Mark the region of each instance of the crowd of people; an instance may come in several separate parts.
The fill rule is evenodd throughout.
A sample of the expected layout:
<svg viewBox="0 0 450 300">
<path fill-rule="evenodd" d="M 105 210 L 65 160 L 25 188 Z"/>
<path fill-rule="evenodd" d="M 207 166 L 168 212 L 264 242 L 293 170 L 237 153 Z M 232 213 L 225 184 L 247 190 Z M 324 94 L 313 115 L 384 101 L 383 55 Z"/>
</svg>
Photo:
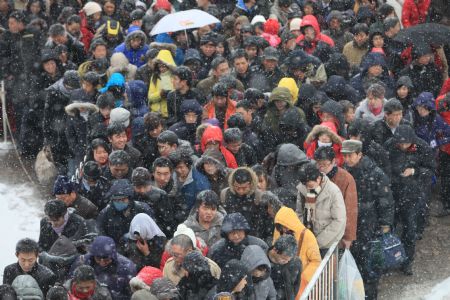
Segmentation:
<svg viewBox="0 0 450 300">
<path fill-rule="evenodd" d="M 390 231 L 399 234 L 407 256 L 400 269 L 406 276 L 413 274 L 416 241 L 421 239 L 429 220 L 429 203 L 435 183 L 440 182 L 441 217 L 450 215 L 450 115 L 449 44 L 423 36 L 411 36 L 408 42 L 396 38 L 408 29 L 421 28 L 422 24 L 450 26 L 450 8 L 445 0 L 378 1 L 374 0 L 198 0 L 170 1 L 110 0 L 88 1 L 0 0 L 0 75 L 6 87 L 8 117 L 22 157 L 33 160 L 41 149 L 56 169 L 52 193 L 54 197 L 46 202 L 38 241 L 26 238 L 16 242 L 17 262 L 5 267 L 0 293 L 0 300 L 29 299 L 67 300 L 211 299 L 299 299 L 328 250 L 334 246 L 351 251 L 364 281 L 366 299 L 377 299 L 378 281 L 384 273 L 374 265 L 373 242 Z M 199 9 L 216 17 L 221 22 L 194 29 L 150 35 L 151 30 L 163 17 L 187 9 Z"/>
</svg>

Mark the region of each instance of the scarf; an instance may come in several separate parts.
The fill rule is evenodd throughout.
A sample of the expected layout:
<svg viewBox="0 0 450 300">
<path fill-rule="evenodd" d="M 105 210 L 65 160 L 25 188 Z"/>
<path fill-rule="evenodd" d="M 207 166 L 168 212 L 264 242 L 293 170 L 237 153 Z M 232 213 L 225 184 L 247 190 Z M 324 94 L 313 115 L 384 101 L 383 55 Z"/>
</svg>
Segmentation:
<svg viewBox="0 0 450 300">
<path fill-rule="evenodd" d="M 314 193 L 308 192 L 305 198 L 305 202 L 303 214 L 304 225 L 309 229 L 314 232 L 313 229 L 313 222 L 315 219 L 315 214 L 316 196 Z"/>
<path fill-rule="evenodd" d="M 333 177 L 337 174 L 338 168 L 336 165 L 334 165 L 331 171 L 327 174 L 326 174 L 328 178 L 335 178 Z"/>
<path fill-rule="evenodd" d="M 369 110 L 376 116 L 378 116 L 383 110 L 383 106 L 381 106 L 377 108 L 374 107 L 370 105 L 368 105 Z"/>
<path fill-rule="evenodd" d="M 70 300 L 79 300 L 88 299 L 94 294 L 95 290 L 95 288 L 87 292 L 78 292 L 75 287 L 77 285 L 73 284 L 71 290 L 69 294 Z"/>
</svg>

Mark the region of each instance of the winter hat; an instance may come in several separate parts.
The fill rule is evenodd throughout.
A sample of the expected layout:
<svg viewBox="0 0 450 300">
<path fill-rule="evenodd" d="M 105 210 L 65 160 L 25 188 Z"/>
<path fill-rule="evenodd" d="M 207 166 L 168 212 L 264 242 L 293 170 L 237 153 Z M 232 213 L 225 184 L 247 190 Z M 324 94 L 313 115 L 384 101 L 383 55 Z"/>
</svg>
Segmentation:
<svg viewBox="0 0 450 300">
<path fill-rule="evenodd" d="M 94 240 L 89 249 L 89 252 L 92 256 L 103 257 L 111 258 L 115 260 L 117 255 L 116 249 L 116 245 L 114 241 L 111 237 L 105 236 L 99 236 L 94 239 Z"/>
<path fill-rule="evenodd" d="M 146 284 L 149 288 L 151 286 L 155 279 L 164 277 L 163 276 L 162 271 L 159 269 L 154 267 L 148 266 L 144 266 L 139 272 L 136 277 Z"/>
<path fill-rule="evenodd" d="M 111 186 L 107 194 L 106 193 L 106 198 L 110 199 L 111 201 L 128 197 L 131 197 L 133 193 L 133 188 L 128 179 L 118 179 L 113 181 Z"/>
<path fill-rule="evenodd" d="M 265 17 L 261 15 L 258 15 L 254 16 L 251 22 L 251 25 L 255 25 L 257 23 L 265 23 L 266 21 Z"/>
<path fill-rule="evenodd" d="M 43 294 L 36 280 L 30 275 L 18 275 L 14 280 L 11 285 L 14 289 L 17 295 L 17 299 L 26 300 L 43 300 L 44 298 Z"/>
<path fill-rule="evenodd" d="M 290 31 L 299 30 L 300 30 L 301 26 L 302 20 L 301 18 L 293 18 L 290 22 L 289 27 Z"/>
<path fill-rule="evenodd" d="M 406 76 L 402 76 L 397 80 L 396 87 L 398 89 L 403 86 L 405 86 L 410 89 L 414 87 L 414 86 L 410 77 L 405 75 Z"/>
<path fill-rule="evenodd" d="M 190 228 L 183 224 L 179 224 L 177 227 L 177 229 L 174 234 L 174 237 L 182 234 L 188 236 L 191 240 L 194 247 L 195 249 L 197 242 L 196 237 L 194 231 Z"/>
<path fill-rule="evenodd" d="M 273 35 L 278 35 L 279 29 L 280 29 L 280 25 L 278 21 L 275 19 L 268 19 L 264 24 L 264 32 Z"/>
<path fill-rule="evenodd" d="M 290 92 L 288 88 L 284 87 L 277 87 L 275 88 L 274 88 L 269 98 L 270 103 L 271 102 L 276 101 L 283 101 L 288 103 L 292 103 L 292 97 Z"/>
<path fill-rule="evenodd" d="M 414 143 L 416 140 L 416 135 L 413 128 L 411 126 L 407 125 L 399 125 L 396 130 L 394 134 L 393 139 L 396 144 L 405 143 Z"/>
<path fill-rule="evenodd" d="M 209 270 L 209 265 L 207 259 L 198 251 L 190 251 L 185 257 L 183 261 L 182 266 L 189 274 L 190 276 L 202 273 Z"/>
<path fill-rule="evenodd" d="M 172 8 L 172 7 L 171 3 L 167 0 L 157 0 L 154 2 L 153 9 L 154 11 L 162 9 L 165 10 L 170 13 Z"/>
<path fill-rule="evenodd" d="M 77 71 L 73 70 L 69 70 L 65 72 L 63 78 L 63 84 L 68 87 L 72 89 L 75 89 L 80 88 L 80 79 Z"/>
<path fill-rule="evenodd" d="M 245 218 L 241 213 L 232 213 L 230 214 L 229 214 L 224 217 L 221 229 L 222 236 L 225 237 L 231 232 L 234 230 L 244 230 L 247 234 L 250 230 L 250 227 L 247 220 Z"/>
<path fill-rule="evenodd" d="M 436 110 L 435 101 L 433 94 L 429 92 L 422 92 L 414 101 L 413 105 L 414 107 L 421 106 L 426 107 L 429 111 Z"/>
<path fill-rule="evenodd" d="M 183 115 L 189 112 L 193 112 L 197 115 L 201 115 L 203 110 L 202 106 L 199 104 L 197 100 L 193 99 L 188 99 L 183 101 L 180 107 L 180 109 Z"/>
<path fill-rule="evenodd" d="M 71 240 L 63 235 L 61 235 L 53 244 L 48 252 L 48 254 L 56 256 L 61 256 L 65 257 L 77 255 L 79 253 L 78 252 L 75 246 Z"/>
<path fill-rule="evenodd" d="M 276 241 L 273 246 L 274 249 L 279 253 L 285 254 L 291 257 L 293 257 L 297 255 L 297 249 L 298 251 L 297 242 L 294 236 L 290 235 L 281 235 Z"/>
<path fill-rule="evenodd" d="M 299 149 L 297 145 L 291 144 L 282 144 L 278 151 L 277 160 L 277 165 L 284 166 L 291 166 L 306 162 L 308 161 L 308 159 L 303 151 Z"/>
<path fill-rule="evenodd" d="M 266 49 L 265 47 L 263 54 L 263 58 L 267 60 L 274 60 L 278 61 L 280 56 L 280 54 L 278 50 L 276 48 L 272 47 L 267 47 Z"/>
<path fill-rule="evenodd" d="M 43 49 L 41 53 L 41 57 L 40 62 L 43 63 L 47 62 L 51 60 L 57 61 L 58 59 L 56 54 L 54 50 L 52 49 Z"/>
<path fill-rule="evenodd" d="M 83 9 L 85 13 L 88 17 L 95 14 L 95 13 L 102 12 L 102 8 L 101 7 L 98 3 L 91 1 L 92 2 L 88 2 L 84 5 Z"/>
<path fill-rule="evenodd" d="M 83 166 L 83 178 L 92 180 L 96 180 L 100 178 L 102 174 L 99 166 L 96 162 L 92 161 L 87 161 Z"/>
<path fill-rule="evenodd" d="M 326 23 L 328 24 L 334 19 L 339 19 L 337 20 L 342 21 L 343 16 L 341 11 L 336 10 L 332 10 L 328 15 L 326 18 Z"/>
<path fill-rule="evenodd" d="M 150 184 L 151 180 L 151 176 L 150 171 L 143 167 L 138 167 L 133 170 L 132 175 L 131 181 L 134 186 L 145 186 Z"/>
<path fill-rule="evenodd" d="M 123 124 L 126 127 L 128 127 L 130 123 L 130 117 L 131 113 L 126 109 L 121 107 L 119 107 L 111 110 L 110 117 L 110 122 L 113 123 L 115 122 Z"/>
<path fill-rule="evenodd" d="M 157 140 L 159 143 L 167 143 L 171 145 L 177 145 L 179 144 L 178 137 L 173 131 L 167 130 L 162 132 L 161 132 L 158 137 Z"/>
<path fill-rule="evenodd" d="M 176 286 L 170 279 L 163 277 L 162 278 L 158 278 L 153 281 L 153 283 L 150 288 L 150 292 L 154 295 L 160 300 L 171 299 L 179 297 L 179 292 Z"/>
<path fill-rule="evenodd" d="M 235 259 L 231 259 L 222 267 L 221 272 L 220 278 L 217 285 L 217 292 L 231 292 L 241 280 L 247 276 L 247 272 L 244 264 L 239 260 Z"/>
<path fill-rule="evenodd" d="M 53 190 L 53 195 L 58 195 L 69 194 L 73 191 L 75 190 L 74 184 L 70 180 L 67 176 L 62 175 L 58 175 L 54 183 Z"/>
</svg>

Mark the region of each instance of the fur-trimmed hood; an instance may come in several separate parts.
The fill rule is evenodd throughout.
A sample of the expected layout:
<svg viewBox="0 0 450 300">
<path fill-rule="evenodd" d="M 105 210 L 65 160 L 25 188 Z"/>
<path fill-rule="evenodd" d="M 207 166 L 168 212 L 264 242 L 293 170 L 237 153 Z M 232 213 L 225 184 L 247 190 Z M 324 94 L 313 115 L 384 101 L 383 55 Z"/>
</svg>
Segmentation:
<svg viewBox="0 0 450 300">
<path fill-rule="evenodd" d="M 209 155 L 204 155 L 198 159 L 196 163 L 196 169 L 200 172 L 206 176 L 207 174 L 204 172 L 203 167 L 206 162 L 208 162 L 214 164 L 218 170 L 220 176 L 226 177 L 228 172 L 226 166 L 221 162 L 215 158 Z"/>
<path fill-rule="evenodd" d="M 239 167 L 239 168 L 232 170 L 228 178 L 228 185 L 230 189 L 230 191 L 234 194 L 236 194 L 233 183 L 235 178 L 236 171 L 242 169 L 249 171 L 252 177 L 251 188 L 250 194 L 254 194 L 257 189 L 257 187 L 258 179 L 256 174 L 254 171 L 247 167 Z"/>
<path fill-rule="evenodd" d="M 169 50 L 174 58 L 176 55 L 177 46 L 175 44 L 159 42 L 153 42 L 151 43 L 150 44 L 150 48 L 152 48 L 160 50 Z"/>
<path fill-rule="evenodd" d="M 94 104 L 87 102 L 75 102 L 70 104 L 65 107 L 65 112 L 70 116 L 75 116 L 79 111 L 79 109 L 83 108 L 88 110 L 90 114 L 92 114 L 99 111 L 99 108 Z"/>
<path fill-rule="evenodd" d="M 320 135 L 323 134 L 327 134 L 330 136 L 332 143 L 340 145 L 342 142 L 340 137 L 328 127 L 323 125 L 317 125 L 313 127 L 313 128 L 306 138 L 305 143 L 311 143 L 316 140 L 317 140 Z"/>
<path fill-rule="evenodd" d="M 125 44 L 127 49 L 131 49 L 131 45 L 130 44 L 131 40 L 136 38 L 140 38 L 142 42 L 141 47 L 143 47 L 147 42 L 147 38 L 144 32 L 143 31 L 136 28 L 133 31 L 129 32 L 127 36 L 126 35 Z"/>
<path fill-rule="evenodd" d="M 170 51 L 165 49 L 164 50 L 160 50 L 160 51 L 154 61 L 155 65 L 157 63 L 159 63 L 164 65 L 172 71 L 174 71 L 176 67 L 176 64 Z"/>
</svg>

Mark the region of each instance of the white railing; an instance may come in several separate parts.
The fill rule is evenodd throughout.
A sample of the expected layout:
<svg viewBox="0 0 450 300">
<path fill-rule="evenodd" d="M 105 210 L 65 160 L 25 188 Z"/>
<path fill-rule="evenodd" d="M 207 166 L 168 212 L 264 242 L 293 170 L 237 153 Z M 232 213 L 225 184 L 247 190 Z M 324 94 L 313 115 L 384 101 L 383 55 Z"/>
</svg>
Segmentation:
<svg viewBox="0 0 450 300">
<path fill-rule="evenodd" d="M 339 263 L 338 258 L 338 243 L 340 242 L 335 242 L 329 249 L 326 254 L 321 263 L 314 274 L 312 278 L 306 287 L 301 296 L 300 300 L 331 300 L 338 299 L 338 267 Z"/>
<path fill-rule="evenodd" d="M 7 136 L 8 129 L 11 130 L 8 126 L 9 126 L 7 113 L 6 96 L 5 84 L 3 80 L 0 83 L 0 98 L 2 110 L 3 134 L 3 142 L 0 142 L 0 150 L 7 150 L 12 149 L 12 143 L 8 141 Z"/>
</svg>

